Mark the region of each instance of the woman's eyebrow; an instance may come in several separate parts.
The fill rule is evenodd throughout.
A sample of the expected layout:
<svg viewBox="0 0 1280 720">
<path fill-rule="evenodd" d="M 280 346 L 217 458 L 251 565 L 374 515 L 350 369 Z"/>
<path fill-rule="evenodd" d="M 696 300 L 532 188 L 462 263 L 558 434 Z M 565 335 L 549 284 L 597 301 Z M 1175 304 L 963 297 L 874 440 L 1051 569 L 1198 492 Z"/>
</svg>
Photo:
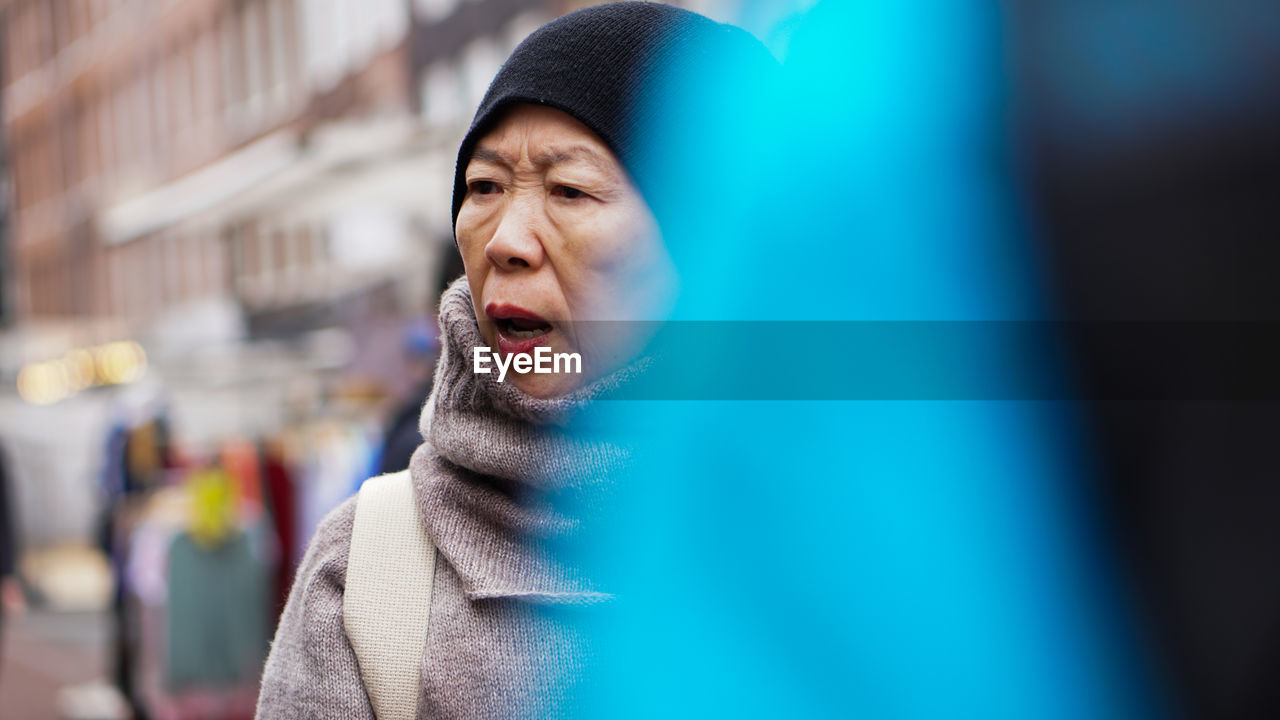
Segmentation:
<svg viewBox="0 0 1280 720">
<path fill-rule="evenodd" d="M 551 167 L 564 163 L 575 161 L 583 161 L 605 171 L 611 169 L 611 164 L 597 151 L 586 145 L 576 144 L 563 147 L 551 148 L 532 157 L 534 163 L 542 167 Z"/>
<path fill-rule="evenodd" d="M 513 158 L 494 149 L 482 147 L 477 147 L 473 152 L 470 159 L 473 161 L 479 160 L 479 161 L 510 168 L 516 164 Z"/>
<path fill-rule="evenodd" d="M 572 161 L 582 161 L 603 170 L 610 170 L 616 167 L 597 151 L 586 145 L 577 144 L 568 146 L 552 148 L 532 156 L 533 162 L 540 167 L 547 168 Z M 517 165 L 518 161 L 509 155 L 489 147 L 478 147 L 472 152 L 471 160 L 483 162 L 511 169 Z"/>
</svg>

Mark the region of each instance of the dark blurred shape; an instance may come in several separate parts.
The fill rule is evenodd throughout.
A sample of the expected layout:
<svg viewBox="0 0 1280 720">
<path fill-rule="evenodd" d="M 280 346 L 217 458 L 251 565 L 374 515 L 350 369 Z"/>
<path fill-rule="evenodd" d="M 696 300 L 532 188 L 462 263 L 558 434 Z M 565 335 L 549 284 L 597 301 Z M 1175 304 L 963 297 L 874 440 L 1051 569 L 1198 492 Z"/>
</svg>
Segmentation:
<svg viewBox="0 0 1280 720">
<path fill-rule="evenodd" d="M 14 526 L 14 513 L 11 500 L 6 455 L 0 447 L 0 652 L 3 648 L 4 612 L 5 598 L 3 593 L 6 583 L 15 573 L 17 556 L 16 537 Z"/>
<path fill-rule="evenodd" d="M 413 452 L 424 441 L 419 430 L 419 418 L 433 386 L 432 376 L 440 347 L 435 328 L 421 318 L 405 331 L 403 340 L 406 372 L 413 376 L 414 388 L 407 398 L 397 407 L 385 433 L 378 470 L 380 474 L 392 473 L 407 469 Z"/>
<path fill-rule="evenodd" d="M 300 554 L 295 546 L 297 519 L 295 474 L 288 462 L 283 442 L 277 439 L 262 444 L 262 472 L 267 509 L 280 553 L 280 561 L 277 565 L 272 591 L 273 603 L 269 619 L 273 623 L 278 619 L 286 601 L 294 573 L 292 558 Z"/>
<path fill-rule="evenodd" d="M 418 428 L 418 421 L 423 407 L 430 394 L 432 385 L 429 381 L 424 385 L 419 387 L 399 408 L 388 427 L 384 440 L 381 459 L 378 470 L 379 474 L 393 473 L 406 469 L 413 453 L 423 440 Z"/>
<path fill-rule="evenodd" d="M 406 374 L 411 376 L 413 387 L 409 394 L 393 412 L 385 432 L 377 471 L 384 474 L 406 470 L 413 452 L 424 441 L 418 427 L 420 416 L 433 386 L 433 374 L 439 351 L 438 328 L 426 318 L 435 314 L 434 307 L 431 313 L 425 313 L 406 328 L 402 338 Z M 437 298 L 450 283 L 464 273 L 461 257 L 455 248 L 454 252 L 444 253 L 437 276 L 433 298 Z"/>
<path fill-rule="evenodd" d="M 11 505 L 9 482 L 7 474 L 7 461 L 2 448 L 0 451 L 0 582 L 14 573 L 16 565 L 17 548 L 15 544 L 16 540 L 14 529 L 14 515 Z M 4 606 L 0 605 L 0 611 Z"/>
<path fill-rule="evenodd" d="M 1048 241 L 1046 252 L 1065 317 L 1090 323 L 1116 321 L 1274 322 L 1280 315 L 1280 243 L 1280 7 L 1273 3 L 1149 3 L 1039 2 L 1018 7 L 1015 26 L 1033 188 Z M 1144 387 L 1165 400 L 1157 402 L 1094 401 L 1087 405 L 1094 439 L 1103 461 L 1102 493 L 1119 543 L 1121 564 L 1134 578 L 1156 655 L 1165 661 L 1174 701 L 1196 718 L 1280 718 L 1280 577 L 1275 568 L 1280 549 L 1280 457 L 1275 450 L 1280 414 L 1274 395 L 1233 395 L 1233 401 L 1195 402 L 1184 393 L 1186 383 L 1239 389 L 1273 387 L 1276 367 L 1226 343 L 1211 343 L 1190 355 L 1134 345 L 1117 335 L 1088 336 L 1078 324 L 1074 336 L 1078 376 L 1088 397 L 1115 397 L 1099 388 Z"/>
<path fill-rule="evenodd" d="M 141 649 L 138 614 L 130 605 L 123 579 L 129 559 L 130 531 L 152 493 L 162 484 L 164 470 L 174 464 L 170 456 L 168 420 L 163 410 L 157 410 L 154 416 L 118 421 L 109 431 L 100 480 L 102 502 L 99 523 L 99 543 L 109 557 L 116 580 L 112 598 L 110 664 L 114 686 L 121 691 L 135 716 L 143 720 L 149 717 L 138 684 L 137 664 Z"/>
</svg>

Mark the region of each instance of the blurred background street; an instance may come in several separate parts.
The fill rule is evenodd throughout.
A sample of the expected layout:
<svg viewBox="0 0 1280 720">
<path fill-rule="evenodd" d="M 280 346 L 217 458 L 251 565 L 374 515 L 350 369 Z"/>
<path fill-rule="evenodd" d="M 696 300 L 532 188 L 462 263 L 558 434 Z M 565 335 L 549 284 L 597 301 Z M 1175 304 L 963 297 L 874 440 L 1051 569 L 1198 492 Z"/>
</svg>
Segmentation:
<svg viewBox="0 0 1280 720">
<path fill-rule="evenodd" d="M 5 717 L 22 718 L 58 717 L 58 692 L 65 688 L 81 687 L 107 676 L 108 616 L 102 611 L 76 612 L 61 612 L 44 609 L 34 609 L 24 614 L 7 620 L 5 644 L 3 651 L 3 666 L 0 672 L 0 707 L 4 708 Z"/>
</svg>

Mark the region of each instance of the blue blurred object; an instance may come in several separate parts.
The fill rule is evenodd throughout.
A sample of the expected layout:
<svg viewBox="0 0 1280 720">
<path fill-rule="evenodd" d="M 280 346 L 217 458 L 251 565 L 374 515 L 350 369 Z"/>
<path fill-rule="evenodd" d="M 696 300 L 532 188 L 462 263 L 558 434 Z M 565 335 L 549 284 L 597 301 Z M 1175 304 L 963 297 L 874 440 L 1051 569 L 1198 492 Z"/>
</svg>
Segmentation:
<svg viewBox="0 0 1280 720">
<path fill-rule="evenodd" d="M 403 332 L 402 339 L 405 350 L 412 355 L 427 358 L 434 358 L 440 347 L 438 335 L 438 331 L 433 324 L 424 317 L 419 317 L 409 322 Z"/>
<path fill-rule="evenodd" d="M 608 403 L 604 411 L 637 441 L 637 462 L 604 515 L 593 508 L 586 563 L 619 592 L 616 605 L 588 625 L 602 668 L 586 684 L 577 716 L 621 718 L 1141 718 L 1157 706 L 1123 592 L 1095 537 L 1087 491 L 1091 461 L 1082 451 L 1070 402 L 891 400 L 876 401 L 774 402 L 641 401 Z M 928 1 L 823 3 L 810 10 L 790 36 L 784 73 L 777 83 L 749 75 L 707 79 L 742 65 L 713 61 L 653 93 L 671 124 L 654 131 L 653 172 L 667 173 L 645 190 L 680 270 L 682 290 L 672 320 L 1035 322 L 1046 318 L 1037 267 L 1006 147 L 999 8 L 985 3 Z M 750 338 L 720 356 L 666 354 L 684 373 L 732 374 L 746 386 L 789 382 L 748 354 L 777 338 Z M 833 341 L 818 332 L 790 352 L 813 355 L 812 371 L 837 389 L 858 358 L 821 354 Z M 1059 383 L 1047 343 L 1043 354 L 1010 356 L 1009 364 L 1041 363 L 1034 374 Z"/>
</svg>

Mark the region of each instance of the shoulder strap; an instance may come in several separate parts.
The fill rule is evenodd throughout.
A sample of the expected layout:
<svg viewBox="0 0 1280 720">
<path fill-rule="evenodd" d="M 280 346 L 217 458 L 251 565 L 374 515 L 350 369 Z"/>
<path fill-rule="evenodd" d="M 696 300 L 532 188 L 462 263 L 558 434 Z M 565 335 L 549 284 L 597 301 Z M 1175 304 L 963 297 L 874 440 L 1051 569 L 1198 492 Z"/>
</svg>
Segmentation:
<svg viewBox="0 0 1280 720">
<path fill-rule="evenodd" d="M 365 480 L 360 490 L 356 507 L 343 602 L 345 629 L 356 655 L 361 676 L 378 720 L 411 720 L 416 717 L 422 681 L 422 664 L 425 654 L 435 554 L 416 505 L 408 470 Z"/>
</svg>

